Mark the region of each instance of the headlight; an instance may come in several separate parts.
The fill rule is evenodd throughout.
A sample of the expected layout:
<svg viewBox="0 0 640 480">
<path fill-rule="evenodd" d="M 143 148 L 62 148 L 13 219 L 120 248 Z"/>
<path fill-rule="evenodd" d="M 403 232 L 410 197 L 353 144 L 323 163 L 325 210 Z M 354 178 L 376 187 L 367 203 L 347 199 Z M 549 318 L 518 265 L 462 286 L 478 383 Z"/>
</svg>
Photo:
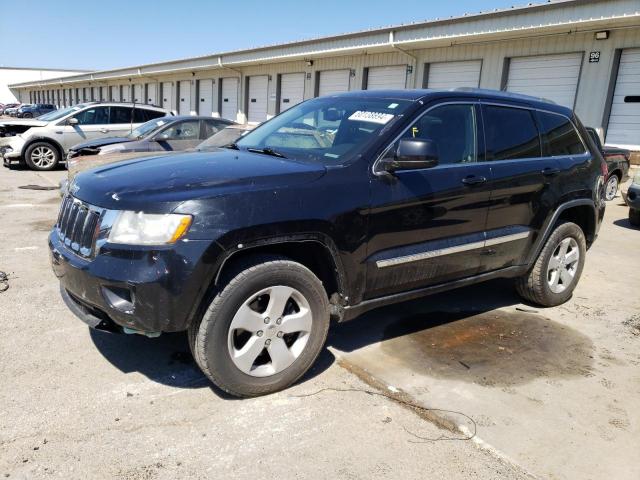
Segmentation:
<svg viewBox="0 0 640 480">
<path fill-rule="evenodd" d="M 113 243 L 139 245 L 155 245 L 170 244 L 174 243 L 186 234 L 191 224 L 192 218 L 190 215 L 171 214 L 148 214 L 141 212 L 123 211 L 119 213 L 112 227 L 108 238 L 108 242 Z"/>
</svg>

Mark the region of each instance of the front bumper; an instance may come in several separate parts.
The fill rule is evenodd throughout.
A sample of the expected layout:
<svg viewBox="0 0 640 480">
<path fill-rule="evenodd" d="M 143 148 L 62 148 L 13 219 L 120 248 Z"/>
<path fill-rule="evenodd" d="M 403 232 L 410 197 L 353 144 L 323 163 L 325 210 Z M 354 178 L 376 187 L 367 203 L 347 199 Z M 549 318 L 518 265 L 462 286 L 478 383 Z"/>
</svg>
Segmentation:
<svg viewBox="0 0 640 480">
<path fill-rule="evenodd" d="M 185 330 L 198 310 L 200 302 L 211 280 L 208 263 L 202 260 L 222 253 L 216 243 L 195 240 L 179 242 L 171 247 L 153 248 L 105 245 L 94 258 L 80 257 L 66 247 L 54 229 L 48 238 L 53 271 L 60 282 L 63 298 L 73 313 L 91 327 L 114 330 L 129 329 L 144 333 L 172 332 Z"/>
<path fill-rule="evenodd" d="M 12 136 L 8 137 L 0 138 L 0 156 L 5 160 L 19 160 L 22 154 L 22 150 L 25 144 L 25 140 L 18 136 Z"/>
</svg>

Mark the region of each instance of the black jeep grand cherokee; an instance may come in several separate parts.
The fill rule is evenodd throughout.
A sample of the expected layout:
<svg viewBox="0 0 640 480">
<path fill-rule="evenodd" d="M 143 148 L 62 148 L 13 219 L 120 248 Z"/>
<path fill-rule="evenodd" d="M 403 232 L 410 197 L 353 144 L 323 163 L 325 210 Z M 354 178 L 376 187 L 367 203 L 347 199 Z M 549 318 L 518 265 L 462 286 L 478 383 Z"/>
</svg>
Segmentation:
<svg viewBox="0 0 640 480">
<path fill-rule="evenodd" d="M 583 126 L 569 109 L 528 97 L 482 90 L 361 91 L 310 100 L 291 108 L 220 151 L 141 159 L 80 173 L 63 200 L 58 220 L 49 238 L 54 273 L 60 279 L 62 296 L 71 310 L 92 327 L 150 335 L 187 330 L 195 360 L 213 383 L 234 396 L 264 395 L 289 386 L 310 367 L 323 347 L 331 317 L 343 322 L 375 307 L 498 277 L 515 277 L 517 289 L 526 300 L 545 306 L 559 305 L 570 297 L 582 272 L 586 251 L 596 237 L 604 211 L 602 199 L 603 159 Z"/>
</svg>

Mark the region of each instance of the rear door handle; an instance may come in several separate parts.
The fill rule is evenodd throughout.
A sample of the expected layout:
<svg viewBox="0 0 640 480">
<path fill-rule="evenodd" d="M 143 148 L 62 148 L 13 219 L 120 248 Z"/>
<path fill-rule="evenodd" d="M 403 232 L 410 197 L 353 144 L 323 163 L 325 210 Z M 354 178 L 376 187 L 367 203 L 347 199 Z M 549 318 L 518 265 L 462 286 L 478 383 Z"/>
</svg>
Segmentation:
<svg viewBox="0 0 640 480">
<path fill-rule="evenodd" d="M 484 183 L 487 181 L 486 177 L 482 176 L 468 176 L 462 179 L 462 183 L 468 186 L 470 186 Z"/>
<path fill-rule="evenodd" d="M 547 167 L 541 171 L 542 174 L 546 176 L 552 176 L 557 174 L 560 173 L 560 169 L 559 168 L 555 168 Z"/>
</svg>

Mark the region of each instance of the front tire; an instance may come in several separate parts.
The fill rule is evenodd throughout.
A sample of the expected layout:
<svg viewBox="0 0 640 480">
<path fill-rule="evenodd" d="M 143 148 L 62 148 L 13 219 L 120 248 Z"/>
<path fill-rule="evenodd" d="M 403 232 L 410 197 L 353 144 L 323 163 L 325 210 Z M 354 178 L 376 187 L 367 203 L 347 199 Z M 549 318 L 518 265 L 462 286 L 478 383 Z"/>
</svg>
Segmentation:
<svg viewBox="0 0 640 480">
<path fill-rule="evenodd" d="M 43 171 L 53 170 L 58 164 L 60 160 L 60 154 L 57 148 L 48 142 L 35 142 L 28 147 L 25 153 L 25 161 L 32 170 Z"/>
<path fill-rule="evenodd" d="M 329 305 L 327 295 L 319 279 L 303 265 L 281 257 L 262 257 L 235 269 L 216 293 L 201 321 L 192 323 L 189 330 L 189 342 L 196 362 L 211 381 L 227 393 L 241 397 L 252 397 L 271 393 L 287 388 L 302 376 L 316 360 L 325 342 L 329 325 Z"/>
<path fill-rule="evenodd" d="M 607 181 L 605 187 L 605 201 L 612 201 L 616 196 L 618 191 L 619 185 L 619 180 L 617 175 L 613 174 Z"/>
<path fill-rule="evenodd" d="M 629 210 L 629 220 L 632 226 L 640 227 L 640 210 L 631 208 Z"/>
<path fill-rule="evenodd" d="M 23 118 L 31 118 L 34 116 L 30 113 L 25 113 L 23 116 Z"/>
<path fill-rule="evenodd" d="M 539 255 L 532 269 L 525 275 L 517 279 L 516 288 L 520 296 L 526 300 L 545 307 L 553 307 L 566 302 L 571 296 L 580 278 L 584 265 L 586 254 L 586 241 L 582 229 L 574 223 L 566 222 L 558 226 L 549 237 Z"/>
</svg>

